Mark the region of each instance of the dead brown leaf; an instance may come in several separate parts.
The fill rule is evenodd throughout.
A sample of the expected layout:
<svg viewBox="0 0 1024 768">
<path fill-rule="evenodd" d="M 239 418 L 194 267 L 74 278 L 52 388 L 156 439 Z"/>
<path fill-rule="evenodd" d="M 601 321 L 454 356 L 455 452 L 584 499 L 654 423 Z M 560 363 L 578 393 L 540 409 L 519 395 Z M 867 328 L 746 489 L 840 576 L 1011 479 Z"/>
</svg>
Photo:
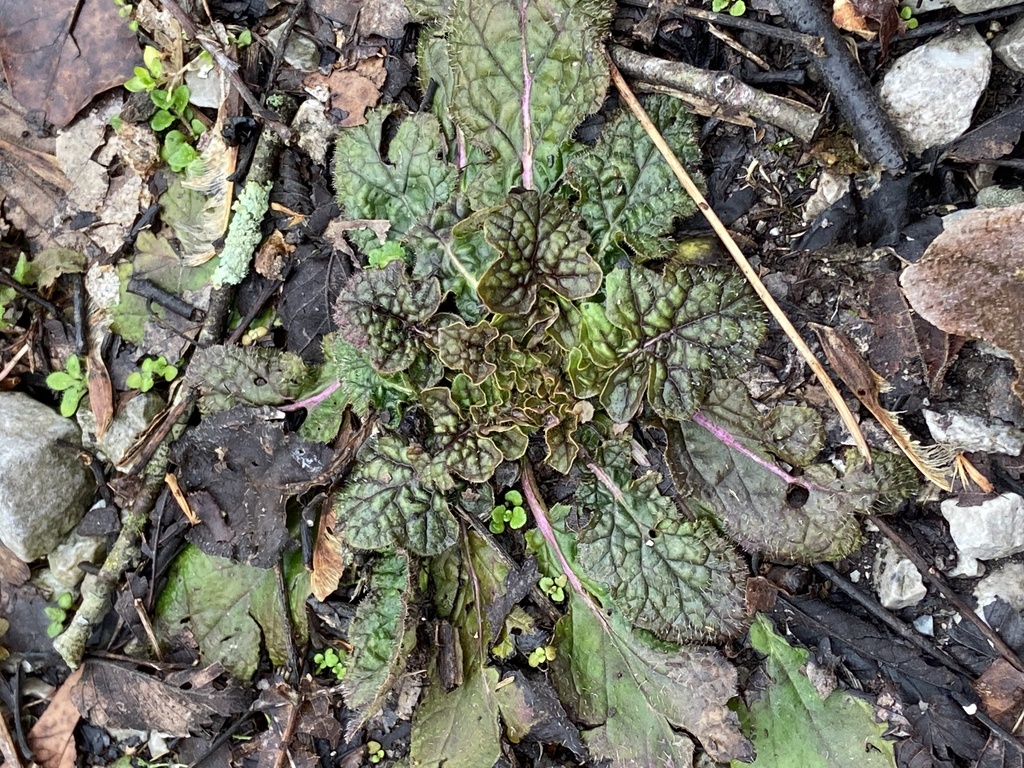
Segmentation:
<svg viewBox="0 0 1024 768">
<path fill-rule="evenodd" d="M 97 344 L 91 344 L 89 349 L 87 371 L 87 380 L 90 408 L 96 420 L 96 439 L 102 438 L 113 419 L 114 412 L 113 401 L 113 388 L 110 376 L 102 357 L 101 347 Z"/>
<path fill-rule="evenodd" d="M 1019 374 L 1012 391 L 1024 402 L 1024 325 L 1021 321 L 1021 308 L 1024 304 L 1024 204 L 1004 208 L 975 210 L 959 216 L 932 242 L 919 262 L 907 268 L 901 278 L 901 284 L 910 304 L 924 319 L 948 333 L 984 340 L 1004 350 L 1013 357 Z"/>
<path fill-rule="evenodd" d="M 366 122 L 365 113 L 367 109 L 376 105 L 380 98 L 380 89 L 386 77 L 383 58 L 375 57 L 358 62 L 354 70 L 336 70 L 326 77 L 318 73 L 313 73 L 304 80 L 304 86 L 330 109 L 341 110 L 347 114 L 338 124 L 339 127 L 349 127 L 361 125 Z"/>
<path fill-rule="evenodd" d="M 347 563 L 344 545 L 340 537 L 335 535 L 333 528 L 334 517 L 328 504 L 321 514 L 312 558 L 311 591 L 318 600 L 323 601 L 336 590 Z"/>
<path fill-rule="evenodd" d="M 895 0 L 833 0 L 833 23 L 839 28 L 853 33 L 867 40 L 874 40 L 877 35 L 880 39 L 882 61 L 886 59 L 889 42 L 899 29 L 900 19 Z"/>
<path fill-rule="evenodd" d="M 27 735 L 28 746 L 32 750 L 35 762 L 43 768 L 76 768 L 77 753 L 74 738 L 74 731 L 80 719 L 80 714 L 72 698 L 72 691 L 77 685 L 84 670 L 80 668 L 71 674 L 53 696 L 48 707 Z"/>
<path fill-rule="evenodd" d="M 66 125 L 98 94 L 124 83 L 132 74 L 134 65 L 141 63 L 136 37 L 118 15 L 117 6 L 108 0 L 0 0 L 0 52 L 5 76 L 17 100 L 59 128 Z"/>
<path fill-rule="evenodd" d="M 986 713 L 1007 730 L 1012 732 L 1016 730 L 1016 721 L 1024 704 L 1024 674 L 1017 670 L 1006 660 L 999 658 L 972 684 L 980 698 Z"/>
</svg>

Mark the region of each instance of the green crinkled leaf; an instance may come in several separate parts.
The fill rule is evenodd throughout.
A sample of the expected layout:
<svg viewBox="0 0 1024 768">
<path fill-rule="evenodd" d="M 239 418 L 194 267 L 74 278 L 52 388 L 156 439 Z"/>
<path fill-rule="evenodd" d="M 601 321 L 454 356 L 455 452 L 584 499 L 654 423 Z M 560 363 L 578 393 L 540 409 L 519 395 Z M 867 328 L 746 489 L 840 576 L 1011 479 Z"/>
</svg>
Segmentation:
<svg viewBox="0 0 1024 768">
<path fill-rule="evenodd" d="M 498 331 L 490 322 L 482 321 L 472 326 L 468 326 L 460 319 L 450 320 L 432 330 L 428 343 L 436 352 L 440 361 L 444 366 L 463 373 L 475 384 L 480 384 L 497 369 L 491 344 L 498 336 Z"/>
<path fill-rule="evenodd" d="M 416 259 L 411 272 L 415 279 L 438 278 L 443 291 L 452 293 L 461 314 L 468 321 L 480 320 L 485 313 L 476 290 L 480 277 L 498 255 L 485 240 L 476 216 L 461 221 L 453 207 L 447 206 L 433 212 L 410 229 L 407 239 Z"/>
<path fill-rule="evenodd" d="M 200 650 L 203 664 L 220 662 L 238 679 L 250 678 L 258 666 L 262 636 L 266 636 L 274 664 L 287 661 L 279 641 L 289 630 L 277 592 L 276 578 L 273 570 L 262 569 L 206 554 L 189 544 L 174 562 L 156 608 L 154 628 L 159 637 L 170 639 L 187 625 Z M 304 601 L 308 593 L 308 576 L 305 591 L 295 581 L 297 574 L 290 581 L 292 619 L 301 618 L 300 633 L 305 629 Z"/>
<path fill-rule="evenodd" d="M 200 410 L 205 414 L 226 410 L 239 404 L 258 406 L 277 405 L 296 398 L 308 384 L 309 375 L 305 365 L 298 355 L 273 348 L 256 348 L 231 345 L 213 345 L 197 349 L 187 369 L 187 380 L 201 389 Z"/>
<path fill-rule="evenodd" d="M 408 555 L 396 552 L 386 552 L 372 564 L 367 587 L 368 594 L 359 604 L 349 629 L 349 641 L 353 647 L 341 689 L 347 706 L 357 714 L 348 723 L 348 733 L 354 735 L 377 710 L 399 675 L 404 669 L 407 652 L 402 639 L 406 632 L 411 585 Z"/>
<path fill-rule="evenodd" d="M 437 118 L 425 113 L 412 114 L 403 118 L 384 155 L 382 148 L 385 121 L 397 112 L 397 105 L 392 105 L 367 112 L 365 125 L 343 129 L 338 135 L 335 145 L 335 181 L 338 199 L 345 216 L 352 219 L 385 219 L 390 222 L 389 239 L 401 238 L 413 223 L 447 200 L 453 191 L 454 171 L 441 157 L 441 134 Z"/>
<path fill-rule="evenodd" d="M 408 550 L 418 556 L 431 556 L 450 548 L 456 541 L 458 527 L 442 493 L 424 484 L 423 479 L 429 472 L 431 460 L 418 446 L 407 445 L 396 435 L 384 434 L 369 442 L 361 449 L 356 467 L 336 499 L 334 510 L 344 540 L 357 549 L 374 550 L 393 546 Z"/>
<path fill-rule="evenodd" d="M 345 410 L 350 407 L 357 416 L 364 417 L 369 413 L 372 403 L 381 406 L 398 401 L 403 394 L 399 385 L 377 374 L 367 356 L 340 337 L 336 332 L 325 335 L 322 343 L 324 361 L 317 379 L 299 399 L 321 391 L 337 382 L 339 386 L 332 394 L 311 408 L 299 431 L 304 439 L 320 442 L 330 442 L 335 438 L 341 426 Z"/>
<path fill-rule="evenodd" d="M 624 332 L 630 339 L 618 352 L 619 364 L 606 375 L 600 398 L 612 420 L 626 423 L 639 411 L 645 392 L 653 408 L 666 419 L 687 419 L 698 407 L 714 381 L 744 371 L 765 333 L 762 309 L 738 271 L 689 267 L 672 270 L 663 275 L 640 266 L 628 270 L 616 269 L 607 276 L 605 313 L 609 322 Z"/>
<path fill-rule="evenodd" d="M 578 217 L 569 207 L 566 201 L 530 191 L 508 195 L 502 207 L 492 211 L 485 220 L 484 229 L 486 238 L 499 255 L 480 279 L 478 290 L 480 297 L 492 312 L 507 314 L 524 314 L 534 306 L 539 288 L 544 287 L 569 300 L 589 297 L 600 289 L 602 278 L 601 269 L 587 251 L 589 237 L 582 228 Z"/>
<path fill-rule="evenodd" d="M 452 112 L 471 145 L 477 144 L 493 152 L 492 161 L 482 167 L 496 181 L 488 186 L 500 194 L 489 202 L 497 203 L 519 178 L 526 189 L 549 190 L 561 172 L 560 153 L 582 117 L 599 109 L 609 84 L 607 67 L 600 45 L 610 19 L 610 5 L 600 0 L 454 0 L 448 25 L 451 65 L 455 75 L 452 98 Z"/>
<path fill-rule="evenodd" d="M 809 406 L 776 406 L 765 418 L 766 433 L 769 438 L 772 451 L 776 456 L 794 466 L 804 466 L 811 463 L 822 449 L 824 444 L 824 427 L 819 413 Z"/>
<path fill-rule="evenodd" d="M 662 639 L 674 642 L 715 639 L 736 635 L 746 624 L 744 589 L 748 569 L 732 547 L 708 522 L 684 520 L 671 500 L 657 490 L 662 477 L 652 471 L 633 479 L 628 470 L 605 469 L 591 462 L 586 483 L 576 496 L 592 515 L 589 524 L 579 533 L 578 562 L 588 576 L 605 584 L 619 608 L 634 625 L 649 630 Z M 618 448 L 629 451 L 620 440 Z"/>
<path fill-rule="evenodd" d="M 608 370 L 618 365 L 622 349 L 628 349 L 630 340 L 627 333 L 610 322 L 602 305 L 591 302 L 584 302 L 579 305 L 580 319 L 578 335 L 578 345 L 569 351 L 566 370 L 577 398 L 590 398 L 600 394 Z"/>
<path fill-rule="evenodd" d="M 352 276 L 341 291 L 335 305 L 335 318 L 342 338 L 368 355 L 377 372 L 385 375 L 398 373 L 411 367 L 420 355 L 428 353 L 416 329 L 434 314 L 441 300 L 441 293 L 437 280 L 432 278 L 412 284 L 408 279 L 403 262 L 392 262 L 381 268 L 363 269 Z"/>
<path fill-rule="evenodd" d="M 603 130 L 593 150 L 573 161 L 568 169 L 567 180 L 580 196 L 577 208 L 593 240 L 592 252 L 599 263 L 609 270 L 623 254 L 622 246 L 626 245 L 643 260 L 667 256 L 671 241 L 664 237 L 671 234 L 674 217 L 687 217 L 695 211 L 695 204 L 677 182 L 672 171 L 641 125 L 628 110 L 622 109 Z M 700 165 L 700 155 L 693 118 L 680 100 L 668 96 L 652 95 L 645 101 L 645 109 L 672 150 L 692 175 Z"/>
<path fill-rule="evenodd" d="M 823 700 L 803 671 L 808 661 L 808 651 L 791 646 L 775 632 L 768 620 L 759 614 L 750 630 L 750 641 L 754 649 L 766 656 L 764 663 L 770 682 L 740 714 L 744 729 L 752 739 L 758 755 L 752 766 L 764 768 L 896 768 L 892 742 L 881 737 L 887 725 L 875 722 L 872 705 L 844 691 L 835 691 Z"/>
<path fill-rule="evenodd" d="M 486 482 L 503 459 L 513 459 L 521 457 L 526 448 L 526 437 L 512 424 L 498 425 L 488 425 L 468 420 L 454 401 L 448 388 L 438 387 L 422 391 L 420 399 L 432 422 L 436 445 L 434 452 L 436 462 L 442 465 L 444 473 L 451 473 L 475 483 Z M 504 454 L 502 449 L 510 451 L 510 455 Z"/>
</svg>

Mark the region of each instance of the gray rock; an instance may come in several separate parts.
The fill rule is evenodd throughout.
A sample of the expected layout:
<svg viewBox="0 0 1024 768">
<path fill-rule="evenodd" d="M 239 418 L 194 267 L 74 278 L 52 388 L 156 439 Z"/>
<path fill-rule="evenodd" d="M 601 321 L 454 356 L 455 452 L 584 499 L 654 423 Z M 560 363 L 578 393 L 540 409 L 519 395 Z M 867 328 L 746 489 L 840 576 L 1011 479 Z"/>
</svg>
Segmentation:
<svg viewBox="0 0 1024 768">
<path fill-rule="evenodd" d="M 925 614 L 914 620 L 913 625 L 917 631 L 923 635 L 930 637 L 934 637 L 934 617 L 930 614 Z"/>
<path fill-rule="evenodd" d="M 74 421 L 63 417 L 48 407 L 21 393 L 0 392 L 0 540 L 22 560 L 29 562 L 49 554 L 65 534 L 81 520 L 95 492 L 94 478 L 79 457 L 75 446 L 80 444 L 80 430 Z"/>
<path fill-rule="evenodd" d="M 47 583 L 57 595 L 63 592 L 73 592 L 85 576 L 85 572 L 78 568 L 78 563 L 85 562 L 97 565 L 102 562 L 106 548 L 106 537 L 92 536 L 82 536 L 73 531 L 48 555 L 49 575 Z"/>
<path fill-rule="evenodd" d="M 884 542 L 875 559 L 875 584 L 881 605 L 890 610 L 900 610 L 917 604 L 926 596 L 927 591 L 919 572 L 910 560 L 899 555 L 888 542 Z"/>
<path fill-rule="evenodd" d="M 963 14 L 967 14 L 978 13 L 999 8 L 1007 7 L 1016 4 L 1016 0 L 953 0 L 953 5 Z"/>
<path fill-rule="evenodd" d="M 924 416 L 932 437 L 937 441 L 952 444 L 966 452 L 981 452 L 1005 454 L 1018 457 L 1024 448 L 1024 432 L 1005 424 L 990 424 L 980 417 L 951 410 L 944 413 L 924 409 Z"/>
<path fill-rule="evenodd" d="M 1024 564 L 1018 563 L 1008 563 L 985 577 L 975 586 L 974 595 L 977 601 L 977 612 L 983 616 L 982 609 L 995 601 L 997 597 L 1002 599 L 1018 612 L 1024 610 Z"/>
<path fill-rule="evenodd" d="M 164 406 L 164 400 L 153 391 L 137 395 L 124 404 L 115 416 L 102 438 L 96 438 L 96 423 L 94 415 L 88 409 L 80 408 L 77 414 L 77 419 L 82 431 L 83 444 L 111 463 L 117 464 Z"/>
<path fill-rule="evenodd" d="M 1008 188 L 995 185 L 980 189 L 975 199 L 977 207 L 990 208 L 1006 207 L 1024 203 L 1024 189 L 1014 187 Z"/>
<path fill-rule="evenodd" d="M 978 560 L 997 559 L 1024 551 L 1024 498 L 1017 494 L 1008 493 L 983 501 L 980 505 L 959 507 L 955 499 L 947 499 L 940 504 L 941 512 L 948 522 L 951 536 L 959 554 L 960 560 L 954 574 L 974 577 L 980 572 Z"/>
<path fill-rule="evenodd" d="M 994 54 L 1009 68 L 1017 72 L 1024 72 L 1024 17 L 1015 22 L 1001 35 L 993 42 L 992 47 Z"/>
<path fill-rule="evenodd" d="M 992 50 L 972 26 L 957 34 L 935 40 L 918 47 L 899 59 L 884 78 L 879 93 L 880 101 L 892 118 L 903 138 L 907 148 L 919 154 L 928 148 L 946 144 L 957 138 L 969 127 L 975 105 L 987 86 L 991 69 Z"/>
</svg>

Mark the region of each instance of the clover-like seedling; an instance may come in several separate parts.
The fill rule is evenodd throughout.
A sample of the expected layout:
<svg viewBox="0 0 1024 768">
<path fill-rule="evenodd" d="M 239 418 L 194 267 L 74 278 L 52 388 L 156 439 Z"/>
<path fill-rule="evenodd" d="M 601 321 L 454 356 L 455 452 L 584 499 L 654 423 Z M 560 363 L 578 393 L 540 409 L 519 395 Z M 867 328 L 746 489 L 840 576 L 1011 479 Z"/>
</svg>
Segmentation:
<svg viewBox="0 0 1024 768">
<path fill-rule="evenodd" d="M 129 388 L 146 392 L 152 389 L 158 378 L 168 382 L 172 381 L 178 375 L 178 368 L 168 363 L 164 356 L 156 358 L 148 358 L 143 361 L 139 371 L 134 372 L 127 377 L 126 384 Z"/>
<path fill-rule="evenodd" d="M 44 607 L 44 613 L 49 620 L 49 623 L 46 630 L 48 637 L 54 638 L 62 632 L 64 628 L 64 624 L 67 618 L 67 611 L 71 609 L 73 605 L 73 598 L 70 592 L 65 592 L 59 596 L 56 604 Z"/>
<path fill-rule="evenodd" d="M 919 24 L 918 20 L 913 17 L 913 9 L 907 5 L 900 8 L 899 13 L 900 18 L 904 23 L 908 30 L 914 30 Z"/>
<path fill-rule="evenodd" d="M 525 509 L 522 505 L 523 498 L 520 492 L 513 489 L 504 494 L 505 503 L 495 507 L 492 511 L 489 529 L 496 534 L 504 533 L 506 523 L 515 531 L 525 526 L 527 519 Z"/>
<path fill-rule="evenodd" d="M 386 755 L 381 744 L 377 741 L 371 740 L 366 745 L 369 762 L 372 764 L 376 764 L 382 761 Z"/>
<path fill-rule="evenodd" d="M 554 578 L 548 577 L 542 577 L 539 582 L 539 587 L 542 592 L 556 602 L 562 602 L 565 598 L 564 588 L 567 583 L 567 578 L 564 574 Z"/>
<path fill-rule="evenodd" d="M 713 12 L 720 13 L 727 10 L 730 16 L 742 16 L 746 10 L 746 6 L 744 0 L 713 0 L 712 5 Z"/>
<path fill-rule="evenodd" d="M 54 371 L 47 376 L 46 383 L 51 390 L 62 393 L 60 412 L 64 417 L 71 417 L 76 411 L 82 398 L 87 390 L 86 373 L 80 358 L 76 355 L 72 355 L 67 358 L 64 371 Z"/>
<path fill-rule="evenodd" d="M 552 644 L 535 648 L 528 657 L 528 662 L 531 667 L 536 668 L 545 662 L 552 661 L 557 657 L 557 650 Z"/>
<path fill-rule="evenodd" d="M 329 669 L 339 681 L 343 679 L 347 672 L 347 668 L 346 664 L 347 654 L 343 651 L 340 653 L 333 648 L 328 647 L 324 651 L 316 653 L 313 660 L 317 666 L 316 673 L 319 674 Z"/>
</svg>

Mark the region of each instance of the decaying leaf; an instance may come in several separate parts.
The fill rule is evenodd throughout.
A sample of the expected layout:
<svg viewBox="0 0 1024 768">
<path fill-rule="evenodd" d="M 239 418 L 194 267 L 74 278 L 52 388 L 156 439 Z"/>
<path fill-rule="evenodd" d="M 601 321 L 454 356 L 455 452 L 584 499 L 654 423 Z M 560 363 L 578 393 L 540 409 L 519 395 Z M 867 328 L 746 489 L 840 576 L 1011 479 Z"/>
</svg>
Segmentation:
<svg viewBox="0 0 1024 768">
<path fill-rule="evenodd" d="M 274 571 L 250 566 L 205 554 L 195 546 L 188 546 L 175 560 L 155 611 L 154 628 L 159 637 L 170 640 L 187 626 L 199 647 L 202 660 L 205 664 L 220 663 L 238 679 L 248 679 L 257 669 L 263 637 L 267 635 L 267 648 L 274 664 L 285 664 L 288 660 L 283 642 L 290 625 L 302 630 L 306 627 L 305 600 L 308 595 L 308 577 L 304 589 L 298 581 L 302 561 L 293 559 L 292 578 L 289 585 L 290 621 L 286 621 L 280 600 Z"/>
<path fill-rule="evenodd" d="M 1018 370 L 1018 379 L 1013 388 L 1016 395 L 1024 402 L 1024 326 L 1020 321 L 1020 308 L 1024 303 L 1024 203 L 1003 208 L 973 210 L 957 217 L 929 246 L 921 260 L 904 271 L 901 283 L 911 305 L 922 317 L 946 332 L 983 340 L 1003 349 L 1013 357 Z"/>
<path fill-rule="evenodd" d="M 846 692 L 835 691 L 823 700 L 803 671 L 808 659 L 808 651 L 792 647 L 776 633 L 767 619 L 759 615 L 750 630 L 750 645 L 766 656 L 764 669 L 772 682 L 759 694 L 754 693 L 740 714 L 745 732 L 750 735 L 758 754 L 752 765 L 770 768 L 785 765 L 798 765 L 810 768 L 894 768 L 893 743 L 881 738 L 886 726 L 875 722 L 871 704 Z"/>
<path fill-rule="evenodd" d="M 81 716 L 73 700 L 73 691 L 84 671 L 81 667 L 70 674 L 54 695 L 46 709 L 34 725 L 27 735 L 27 742 L 32 751 L 34 761 L 44 768 L 75 768 L 77 761 L 77 751 L 74 737 L 74 733 Z"/>
</svg>

